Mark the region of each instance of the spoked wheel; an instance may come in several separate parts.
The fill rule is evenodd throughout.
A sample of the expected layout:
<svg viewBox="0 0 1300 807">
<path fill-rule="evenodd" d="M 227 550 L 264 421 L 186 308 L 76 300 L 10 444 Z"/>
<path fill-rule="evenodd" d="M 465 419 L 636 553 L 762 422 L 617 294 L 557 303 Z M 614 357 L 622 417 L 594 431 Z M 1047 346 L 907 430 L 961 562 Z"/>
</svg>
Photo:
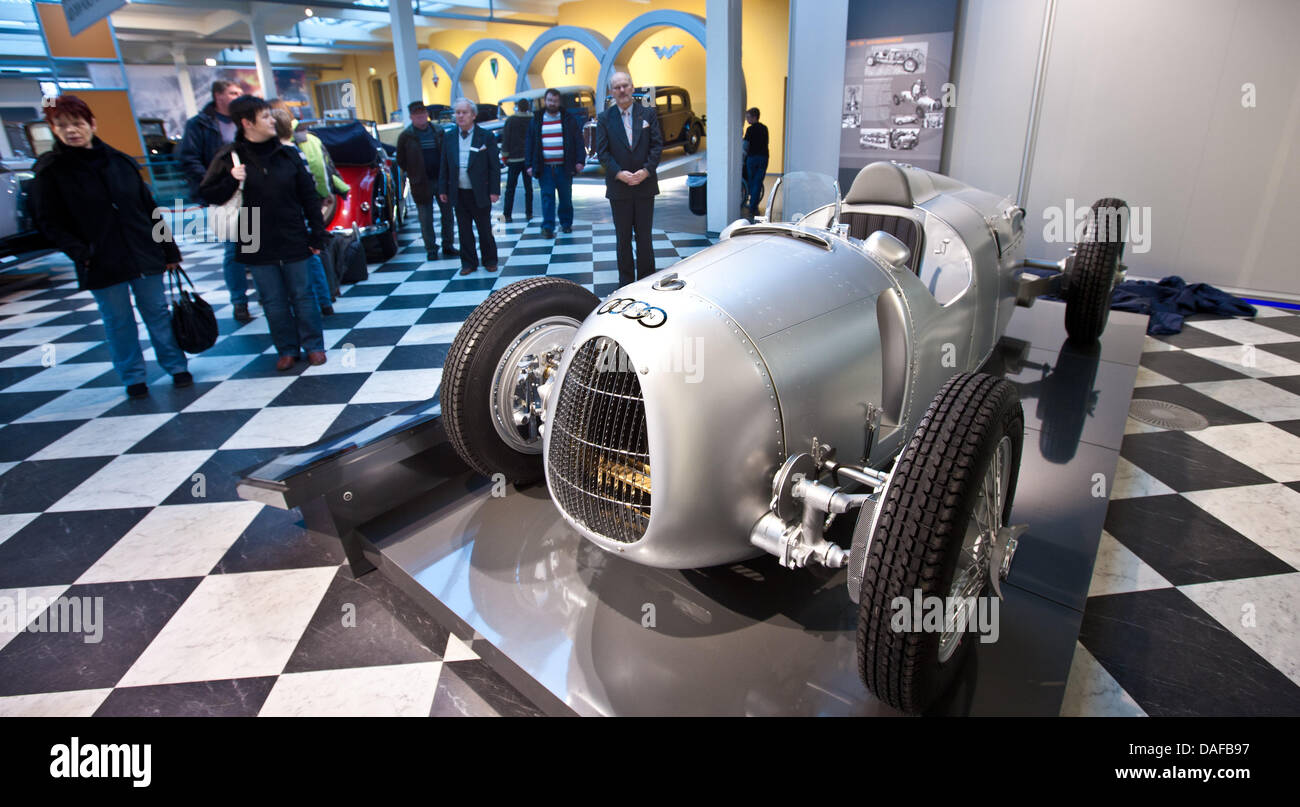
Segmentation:
<svg viewBox="0 0 1300 807">
<path fill-rule="evenodd" d="M 552 379 L 562 356 L 583 319 L 598 305 L 599 299 L 584 287 L 562 278 L 545 276 L 519 281 L 493 293 L 467 319 L 452 344 L 444 367 L 440 398 L 442 415 L 447 434 L 460 457 L 475 470 L 489 477 L 500 472 L 513 484 L 538 481 L 543 475 L 542 444 L 540 431 L 542 402 L 539 388 Z"/>
<path fill-rule="evenodd" d="M 859 518 L 873 518 L 859 600 L 858 661 L 863 682 L 876 697 L 903 712 L 921 713 L 952 684 L 972 641 L 967 629 L 970 610 L 952 607 L 958 600 L 941 600 L 944 618 L 936 631 L 919 613 L 899 622 L 900 602 L 929 608 L 930 598 L 979 598 L 993 574 L 1005 575 L 1018 529 L 1007 526 L 1015 491 L 1023 441 L 1024 415 L 1013 384 L 986 374 L 961 374 L 955 376 L 939 391 L 898 460 L 873 512 L 864 509 Z"/>
<path fill-rule="evenodd" d="M 688 130 L 687 136 L 683 145 L 684 152 L 687 154 L 693 154 L 699 149 L 701 138 L 701 134 L 698 126 L 691 124 Z"/>
</svg>

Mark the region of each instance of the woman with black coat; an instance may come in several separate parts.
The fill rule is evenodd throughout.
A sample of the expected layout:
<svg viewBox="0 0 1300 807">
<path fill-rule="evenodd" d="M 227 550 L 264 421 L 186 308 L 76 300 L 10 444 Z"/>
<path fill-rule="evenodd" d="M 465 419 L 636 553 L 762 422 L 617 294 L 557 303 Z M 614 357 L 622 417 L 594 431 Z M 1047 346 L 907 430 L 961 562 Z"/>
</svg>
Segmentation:
<svg viewBox="0 0 1300 807">
<path fill-rule="evenodd" d="M 325 227 L 313 181 L 300 154 L 277 139 L 274 117 L 266 100 L 246 95 L 231 102 L 229 115 L 238 127 L 235 142 L 217 152 L 199 188 L 199 196 L 210 205 L 220 205 L 231 199 L 243 180 L 243 202 L 240 217 L 240 245 L 237 255 L 239 263 L 249 265 L 278 355 L 277 370 L 289 370 L 298 359 L 300 350 L 306 351 L 309 364 L 318 365 L 326 362 L 320 309 L 311 291 L 309 258 L 325 245 Z M 237 153 L 242 163 L 235 167 L 231 152 Z"/>
<path fill-rule="evenodd" d="M 158 361 L 178 388 L 192 385 L 185 355 L 172 332 L 170 314 L 163 290 L 163 271 L 178 266 L 182 257 L 134 159 L 102 142 L 96 135 L 95 116 L 83 100 L 69 94 L 50 99 L 45 108 L 45 117 L 57 139 L 52 150 L 42 155 L 35 167 L 30 199 L 38 228 L 74 262 L 80 289 L 91 291 L 102 317 L 111 360 L 131 398 L 147 396 L 147 374 L 131 302 L 132 295 L 146 327 Z"/>
</svg>

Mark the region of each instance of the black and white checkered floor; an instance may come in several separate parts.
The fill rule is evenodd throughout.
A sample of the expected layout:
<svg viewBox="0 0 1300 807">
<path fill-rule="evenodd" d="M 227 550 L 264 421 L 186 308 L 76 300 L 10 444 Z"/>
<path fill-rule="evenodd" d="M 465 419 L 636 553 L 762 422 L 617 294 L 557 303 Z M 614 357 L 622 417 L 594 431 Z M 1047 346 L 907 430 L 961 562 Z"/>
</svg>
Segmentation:
<svg viewBox="0 0 1300 807">
<path fill-rule="evenodd" d="M 216 245 L 186 246 L 186 266 L 222 322 L 222 340 L 190 364 L 196 385 L 178 391 L 151 361 L 149 399 L 127 400 L 109 361 L 95 302 L 77 289 L 65 258 L 50 256 L 55 285 L 7 294 L 0 305 L 0 715 L 372 715 L 537 714 L 537 709 L 476 656 L 476 637 L 458 637 L 433 622 L 378 574 L 352 579 L 339 546 L 308 534 L 297 515 L 237 499 L 233 474 L 282 452 L 436 394 L 446 352 L 462 320 L 493 289 L 530 274 L 563 274 L 604 295 L 616 289 L 612 226 L 577 221 L 573 234 L 543 241 L 537 223 L 507 225 L 499 235 L 504 271 L 461 277 L 457 259 L 426 262 L 413 219 L 402 233 L 402 251 L 340 297 L 325 324 L 329 363 L 279 374 L 263 318 L 241 327 L 232 322 Z M 1202 320 L 1177 337 L 1148 341 L 1138 395 L 1184 402 L 1211 418 L 1211 429 L 1175 434 L 1130 425 L 1063 714 L 1300 713 L 1300 537 L 1300 317 L 1266 308 L 1258 321 Z M 656 233 L 656 263 L 664 267 L 708 244 L 700 235 Z M 90 606 L 87 623 L 68 631 L 69 612 L 44 607 L 60 598 Z"/>
</svg>

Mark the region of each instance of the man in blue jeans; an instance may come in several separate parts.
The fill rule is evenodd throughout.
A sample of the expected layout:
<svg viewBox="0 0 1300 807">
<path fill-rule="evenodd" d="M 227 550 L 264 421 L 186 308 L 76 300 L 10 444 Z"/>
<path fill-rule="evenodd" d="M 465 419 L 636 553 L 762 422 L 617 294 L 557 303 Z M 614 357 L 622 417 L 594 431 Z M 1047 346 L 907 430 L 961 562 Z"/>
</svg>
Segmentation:
<svg viewBox="0 0 1300 807">
<path fill-rule="evenodd" d="M 212 101 L 186 123 L 182 139 L 177 152 L 177 159 L 188 181 L 190 199 L 198 199 L 198 187 L 218 150 L 235 139 L 237 127 L 228 115 L 230 103 L 243 94 L 238 84 L 230 81 L 218 80 L 211 85 Z M 238 262 L 236 254 L 237 243 L 226 243 L 223 257 L 223 274 L 233 308 L 234 320 L 243 323 L 251 321 L 248 305 L 248 281 L 244 266 Z"/>
<path fill-rule="evenodd" d="M 746 112 L 745 117 L 749 125 L 743 137 L 743 149 L 745 153 L 745 170 L 749 194 L 748 205 L 751 216 L 757 215 L 758 207 L 762 197 L 764 180 L 769 159 L 769 137 L 767 127 L 759 122 L 759 109 L 755 106 Z"/>
<path fill-rule="evenodd" d="M 585 164 L 586 153 L 581 136 L 580 125 L 573 114 L 561 108 L 561 96 L 558 90 L 552 88 L 545 91 L 544 106 L 536 113 L 528 131 L 525 162 L 528 175 L 539 180 L 542 210 L 542 233 L 544 238 L 554 238 L 557 212 L 556 195 L 559 199 L 558 216 L 563 233 L 571 233 L 574 214 L 572 202 L 572 184 L 574 175 L 581 172 Z"/>
</svg>

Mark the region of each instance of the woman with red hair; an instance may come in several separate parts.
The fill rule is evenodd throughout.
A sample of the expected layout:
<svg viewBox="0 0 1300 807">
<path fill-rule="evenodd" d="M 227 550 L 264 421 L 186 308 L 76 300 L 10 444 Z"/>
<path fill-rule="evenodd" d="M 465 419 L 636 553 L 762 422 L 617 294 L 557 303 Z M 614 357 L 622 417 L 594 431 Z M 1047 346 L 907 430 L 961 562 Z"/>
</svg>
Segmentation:
<svg viewBox="0 0 1300 807">
<path fill-rule="evenodd" d="M 45 115 L 58 142 L 37 161 L 31 195 L 36 223 L 49 239 L 73 261 L 81 290 L 90 290 L 99 308 L 106 333 L 110 357 L 131 398 L 147 396 L 147 375 L 131 301 L 132 295 L 149 334 L 159 365 L 172 376 L 175 387 L 189 387 L 193 382 L 186 359 L 173 334 L 168 306 L 163 291 L 163 271 L 178 266 L 182 257 L 133 158 L 105 144 L 96 135 L 95 119 L 89 107 L 78 97 L 67 95 L 46 100 Z"/>
</svg>

